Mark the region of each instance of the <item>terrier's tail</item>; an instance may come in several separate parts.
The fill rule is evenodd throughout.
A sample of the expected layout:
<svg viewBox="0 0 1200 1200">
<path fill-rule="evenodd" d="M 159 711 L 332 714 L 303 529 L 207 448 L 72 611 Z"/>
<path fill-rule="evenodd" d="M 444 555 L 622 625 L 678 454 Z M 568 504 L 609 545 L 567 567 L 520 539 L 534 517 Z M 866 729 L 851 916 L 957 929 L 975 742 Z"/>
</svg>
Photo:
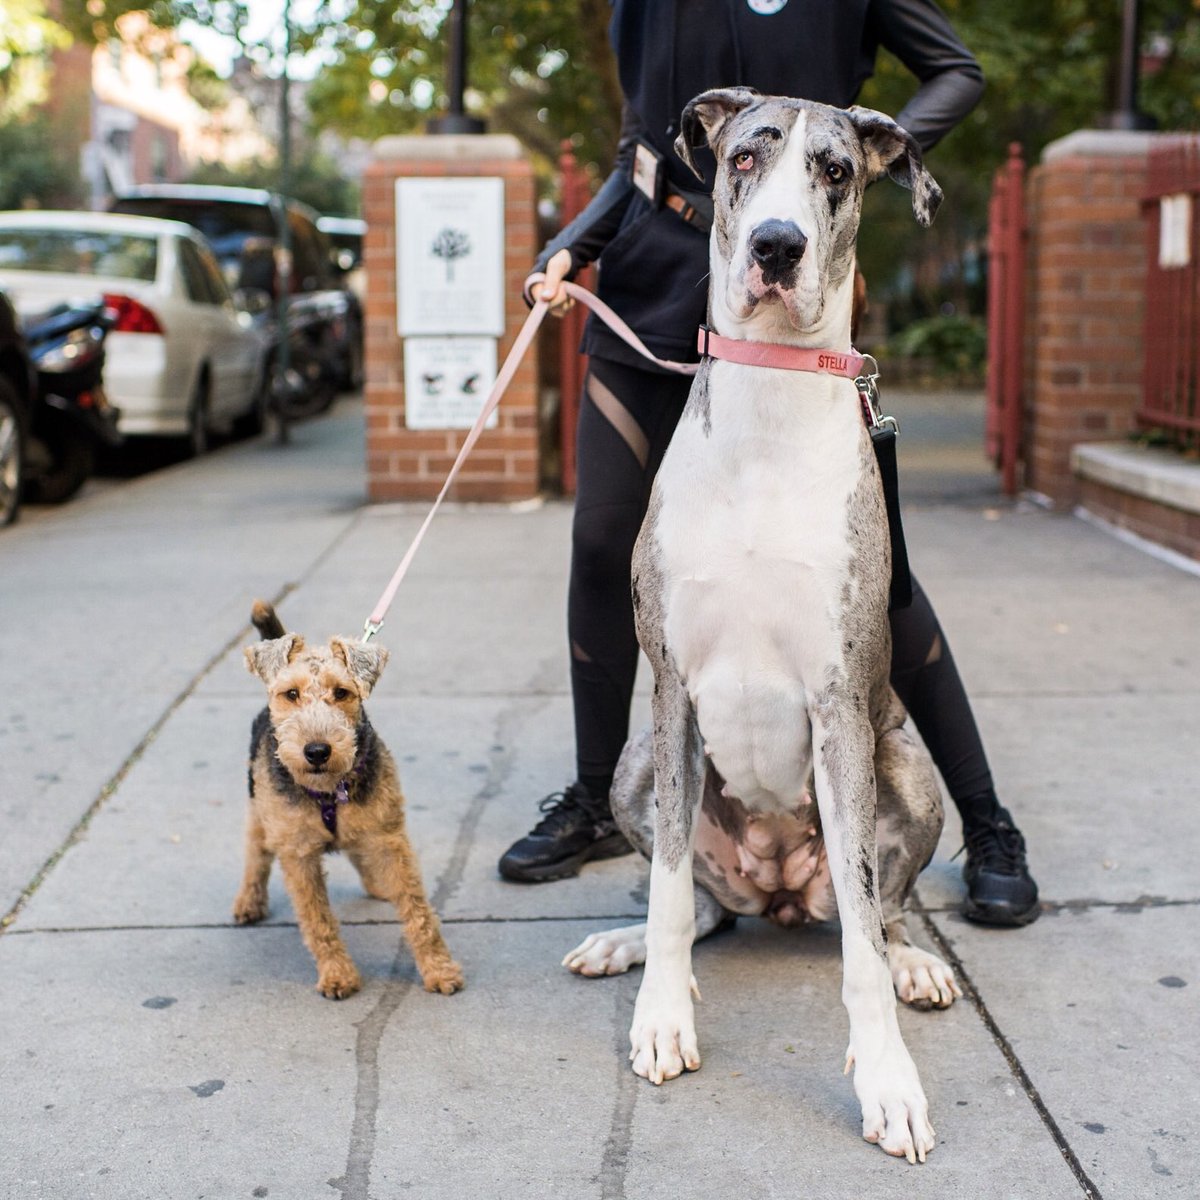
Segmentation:
<svg viewBox="0 0 1200 1200">
<path fill-rule="evenodd" d="M 251 621 L 264 640 L 276 639 L 285 636 L 286 632 L 273 607 L 265 601 L 256 599 L 252 608 Z"/>
</svg>

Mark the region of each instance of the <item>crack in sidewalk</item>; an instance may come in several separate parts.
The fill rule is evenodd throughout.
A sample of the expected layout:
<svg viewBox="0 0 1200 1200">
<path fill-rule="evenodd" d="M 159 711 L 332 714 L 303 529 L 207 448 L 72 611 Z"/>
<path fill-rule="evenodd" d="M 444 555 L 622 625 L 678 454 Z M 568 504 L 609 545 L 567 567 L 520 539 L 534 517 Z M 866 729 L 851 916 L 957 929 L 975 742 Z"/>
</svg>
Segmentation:
<svg viewBox="0 0 1200 1200">
<path fill-rule="evenodd" d="M 355 1056 L 357 1075 L 353 1116 L 344 1175 L 327 1180 L 330 1187 L 341 1193 L 343 1200 L 370 1200 L 370 1178 L 376 1144 L 380 1078 L 379 1051 L 389 1021 L 414 988 L 412 979 L 400 976 L 401 965 L 410 958 L 406 940 L 401 936 L 385 988 L 373 1009 L 358 1023 Z M 538 705 L 527 713 L 521 711 L 527 699 L 521 695 L 519 702 L 503 710 L 497 719 L 485 782 L 473 798 L 461 822 L 450 857 L 430 896 L 430 904 L 438 913 L 461 885 L 478 827 L 488 803 L 500 793 L 513 767 L 513 744 L 520 726 L 542 706 Z"/>
<path fill-rule="evenodd" d="M 1007 1063 L 1011 1071 L 1038 1115 L 1082 1190 L 1085 1200 L 1103 1200 L 1101 1193 L 1088 1175 L 1057 1122 L 1051 1113 L 1008 1039 L 991 1013 L 962 961 L 914 893 L 915 909 L 927 934 L 954 972 L 965 992 Z"/>
</svg>

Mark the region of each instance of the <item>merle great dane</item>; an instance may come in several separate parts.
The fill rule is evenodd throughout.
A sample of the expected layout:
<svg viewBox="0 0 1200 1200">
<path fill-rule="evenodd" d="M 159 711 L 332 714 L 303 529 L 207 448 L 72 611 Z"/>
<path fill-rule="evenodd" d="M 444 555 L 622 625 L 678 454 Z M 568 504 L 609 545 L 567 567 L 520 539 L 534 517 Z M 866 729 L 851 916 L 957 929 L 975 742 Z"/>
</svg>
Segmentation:
<svg viewBox="0 0 1200 1200">
<path fill-rule="evenodd" d="M 648 923 L 592 935 L 563 961 L 581 975 L 613 974 L 646 963 L 630 1034 L 633 1070 L 657 1084 L 700 1066 L 693 1007 L 692 944 L 738 914 L 765 915 L 786 926 L 840 915 L 849 1048 L 865 1137 L 891 1154 L 922 1162 L 935 1143 L 926 1098 L 897 1022 L 895 996 L 918 1007 L 948 1007 L 961 992 L 948 965 L 910 942 L 901 909 L 939 837 L 943 815 L 931 761 L 902 725 L 906 715 L 890 684 L 890 539 L 880 479 L 854 382 L 831 375 L 704 359 L 657 479 L 632 561 L 638 640 L 654 666 L 653 731 L 629 741 L 611 793 L 617 822 L 651 862 Z M 734 88 L 705 92 L 687 104 L 675 149 L 695 171 L 694 150 L 708 144 L 717 161 L 710 257 L 709 326 L 721 336 L 784 345 L 849 351 L 856 234 L 864 186 L 884 173 L 912 191 L 916 220 L 928 226 L 942 197 L 912 137 L 885 115 L 858 107 L 846 110 Z"/>
</svg>

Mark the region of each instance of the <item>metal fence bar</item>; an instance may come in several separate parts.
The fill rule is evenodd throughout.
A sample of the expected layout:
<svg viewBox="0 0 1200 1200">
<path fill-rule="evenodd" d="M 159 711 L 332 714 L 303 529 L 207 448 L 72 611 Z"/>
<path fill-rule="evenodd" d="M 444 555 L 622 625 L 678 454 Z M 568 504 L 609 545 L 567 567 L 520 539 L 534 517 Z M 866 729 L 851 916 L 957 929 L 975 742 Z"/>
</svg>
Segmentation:
<svg viewBox="0 0 1200 1200">
<path fill-rule="evenodd" d="M 1143 200 L 1146 218 L 1147 288 L 1145 309 L 1143 391 L 1136 421 L 1144 428 L 1155 430 L 1182 449 L 1198 445 L 1200 429 L 1200 275 L 1200 138 L 1181 136 L 1151 150 L 1146 191 Z M 1171 220 L 1175 236 L 1164 236 L 1164 220 Z M 1186 217 L 1186 230 L 1179 222 Z"/>
</svg>

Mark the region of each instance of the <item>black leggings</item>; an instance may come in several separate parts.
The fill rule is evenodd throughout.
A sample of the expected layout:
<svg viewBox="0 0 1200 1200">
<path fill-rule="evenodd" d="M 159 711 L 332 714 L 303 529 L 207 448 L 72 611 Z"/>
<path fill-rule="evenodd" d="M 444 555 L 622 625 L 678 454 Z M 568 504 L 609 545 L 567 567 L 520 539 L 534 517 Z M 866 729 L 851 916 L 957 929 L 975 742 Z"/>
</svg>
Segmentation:
<svg viewBox="0 0 1200 1200">
<path fill-rule="evenodd" d="M 648 505 L 652 482 L 685 404 L 691 381 L 686 377 L 661 375 L 593 357 L 585 383 L 578 423 L 577 478 L 568 609 L 578 777 L 595 792 L 606 792 L 627 734 L 639 650 L 630 599 L 632 550 Z M 891 614 L 893 642 L 892 684 L 911 715 L 964 819 L 989 815 L 996 802 L 989 767 L 967 697 L 944 636 L 928 598 L 914 578 L 912 606 Z"/>
</svg>

